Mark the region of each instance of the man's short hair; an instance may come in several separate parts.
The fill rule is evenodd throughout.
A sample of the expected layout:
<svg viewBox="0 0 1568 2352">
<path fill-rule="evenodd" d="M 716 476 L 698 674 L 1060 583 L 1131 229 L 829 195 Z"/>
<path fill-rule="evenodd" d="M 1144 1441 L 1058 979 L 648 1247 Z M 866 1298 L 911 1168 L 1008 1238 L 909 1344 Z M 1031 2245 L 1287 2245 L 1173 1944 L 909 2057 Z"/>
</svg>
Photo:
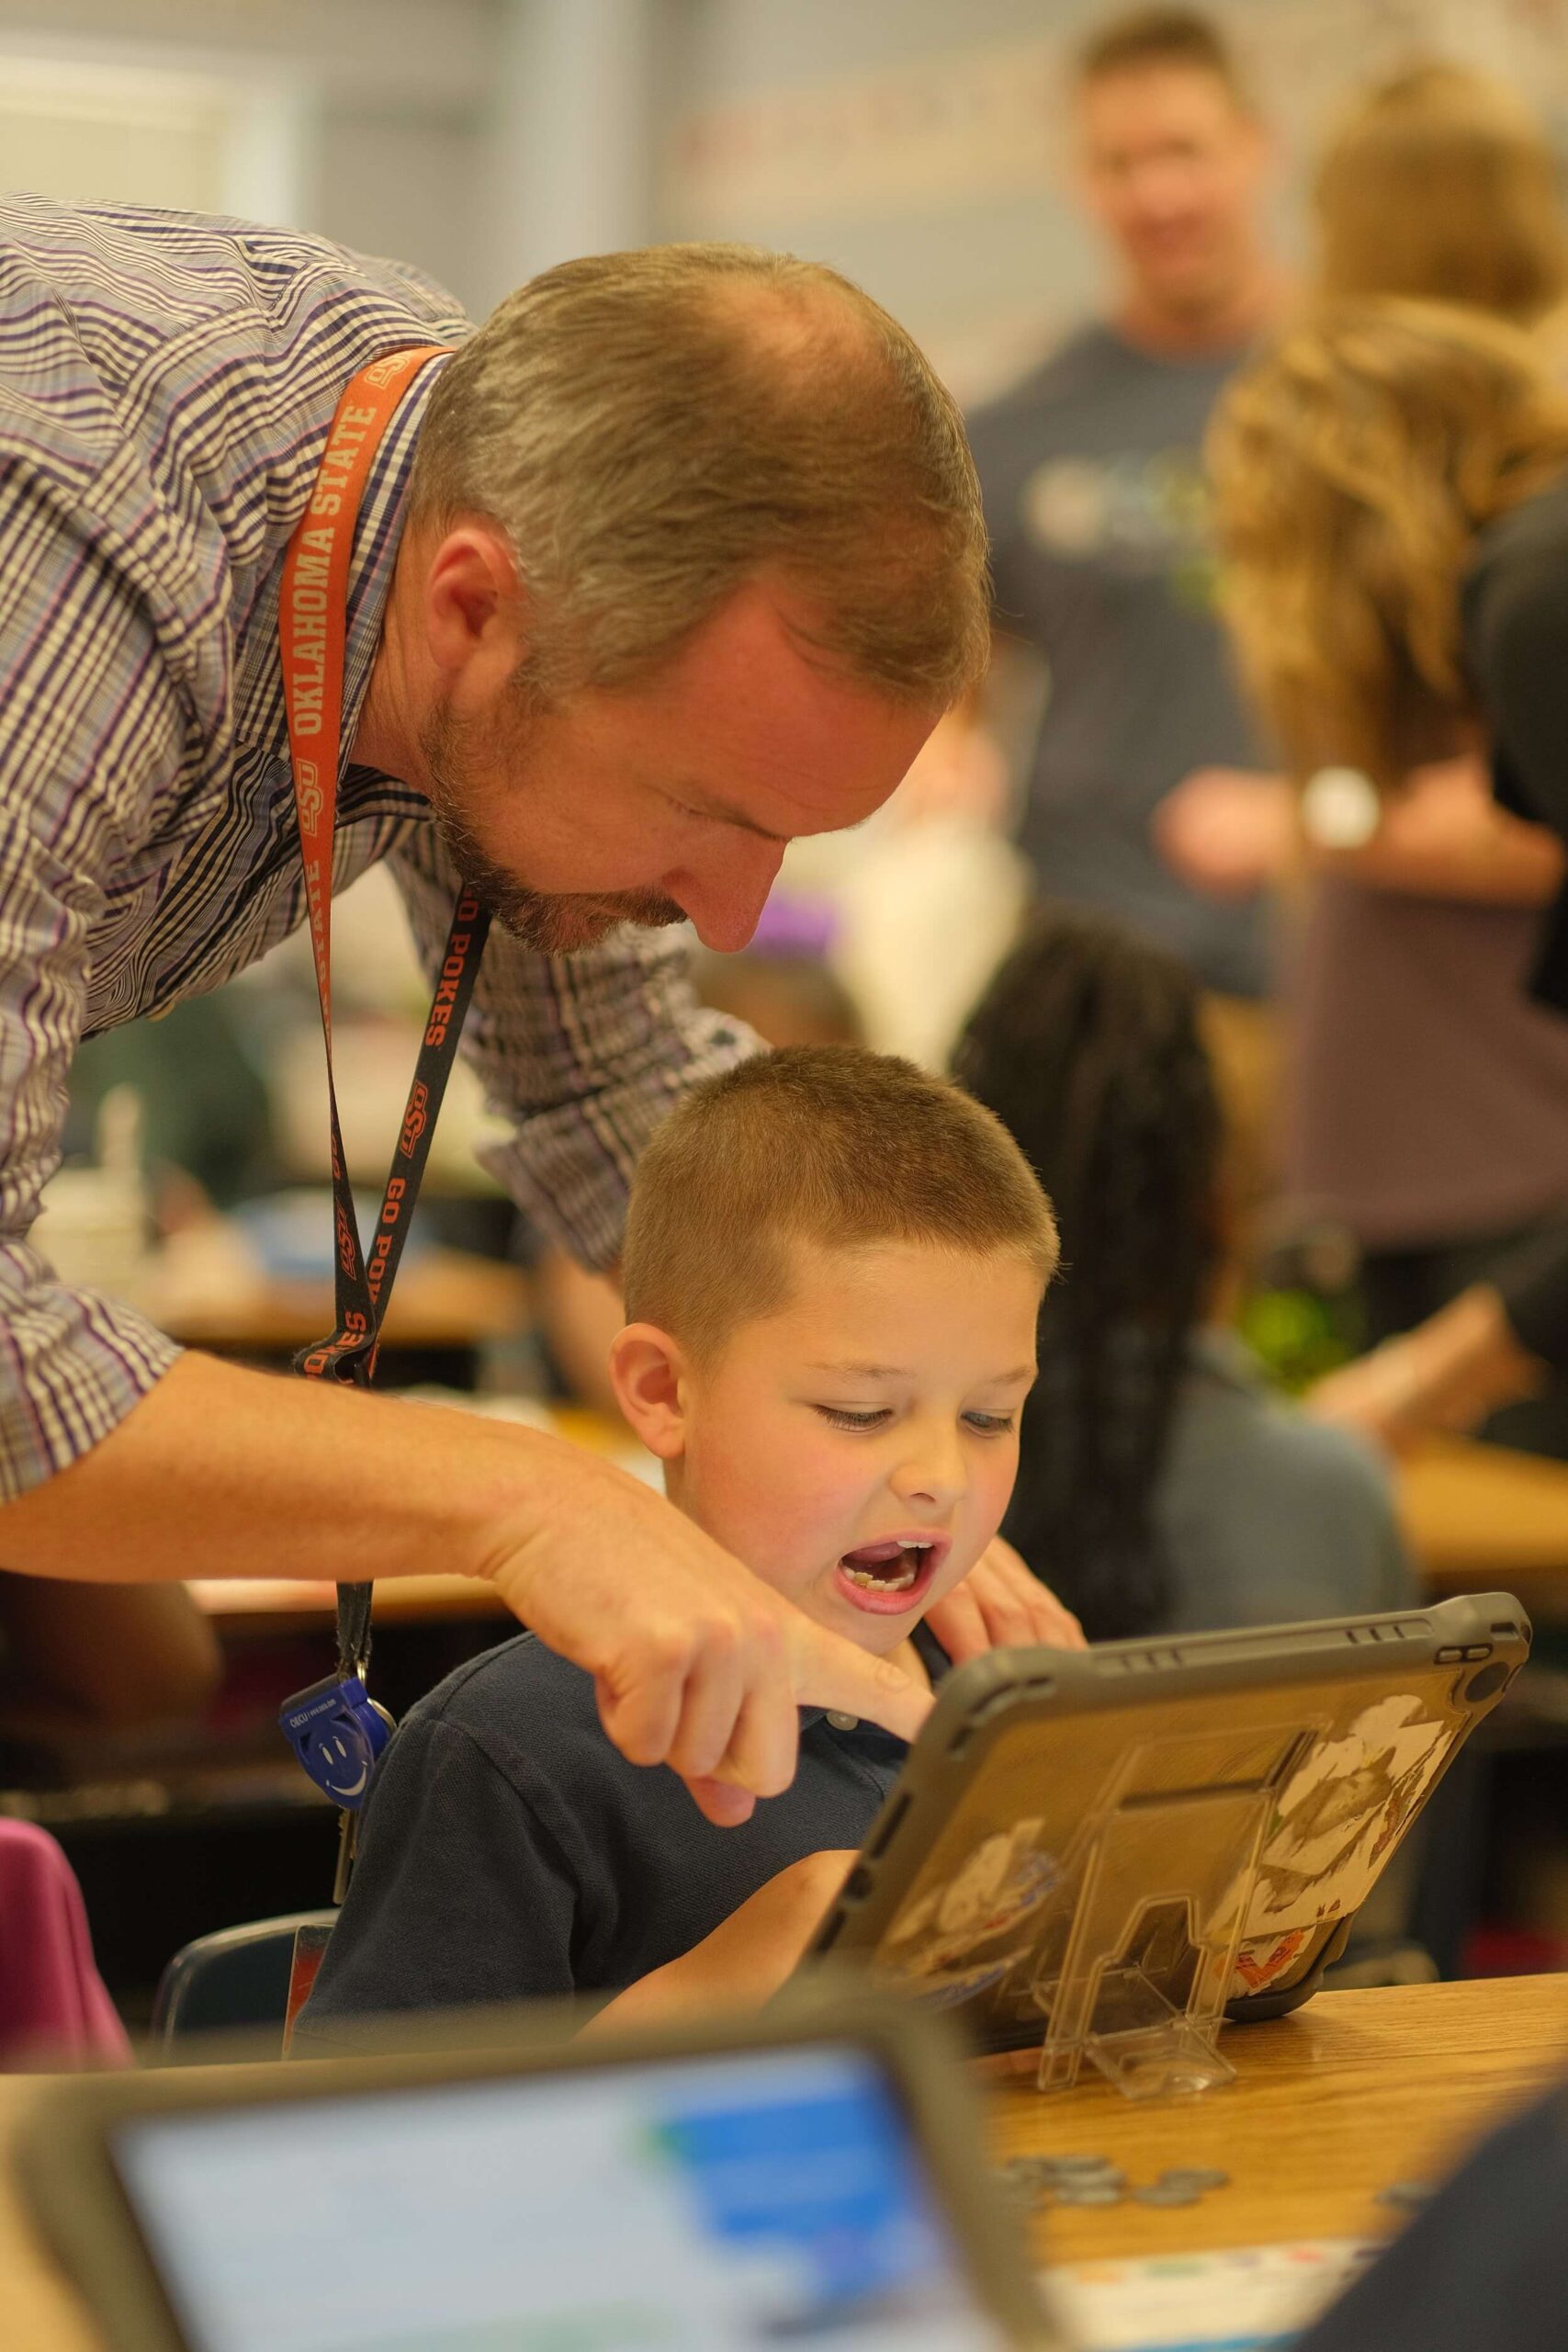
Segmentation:
<svg viewBox="0 0 1568 2352">
<path fill-rule="evenodd" d="M 781 1310 L 790 1296 L 790 1244 L 800 1240 L 839 1250 L 914 1241 L 973 1255 L 1014 1253 L 1034 1272 L 1043 1292 L 1057 1264 L 1058 1245 L 1052 1208 L 1021 1152 L 999 1120 L 958 1087 L 900 1058 L 853 1046 L 802 1046 L 764 1053 L 694 1089 L 659 1127 L 641 1158 L 633 1186 L 623 1259 L 627 1317 L 669 1330 L 699 1356 L 715 1353 L 741 1323 Z"/>
<path fill-rule="evenodd" d="M 445 367 L 425 411 L 411 485 L 412 514 L 438 521 L 483 514 L 505 529 L 530 605 L 523 688 L 543 703 L 579 687 L 625 684 L 660 667 L 735 592 L 773 577 L 818 616 L 802 632 L 802 650 L 909 706 L 948 707 L 982 674 L 989 650 L 987 542 L 978 487 L 957 406 L 906 331 L 857 287 L 827 267 L 739 244 L 668 245 L 569 261 L 509 296 Z"/>
<path fill-rule="evenodd" d="M 1112 75 L 1160 67 L 1184 67 L 1214 74 L 1243 111 L 1252 111 L 1252 96 L 1227 36 L 1214 20 L 1196 9 L 1155 6 L 1134 10 L 1102 22 L 1082 41 L 1074 57 L 1074 78 L 1079 89 Z"/>
</svg>

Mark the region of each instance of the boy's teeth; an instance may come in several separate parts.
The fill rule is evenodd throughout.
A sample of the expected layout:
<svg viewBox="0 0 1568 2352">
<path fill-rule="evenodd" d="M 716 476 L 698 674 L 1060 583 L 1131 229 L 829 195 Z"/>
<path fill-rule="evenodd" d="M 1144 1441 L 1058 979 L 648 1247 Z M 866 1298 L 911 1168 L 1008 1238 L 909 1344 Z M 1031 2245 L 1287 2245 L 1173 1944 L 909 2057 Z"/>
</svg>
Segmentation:
<svg viewBox="0 0 1568 2352">
<path fill-rule="evenodd" d="M 843 1575 L 863 1589 L 897 1592 L 908 1589 L 918 1581 L 935 1539 L 886 1539 L 859 1546 L 842 1555 L 840 1564 Z"/>
</svg>

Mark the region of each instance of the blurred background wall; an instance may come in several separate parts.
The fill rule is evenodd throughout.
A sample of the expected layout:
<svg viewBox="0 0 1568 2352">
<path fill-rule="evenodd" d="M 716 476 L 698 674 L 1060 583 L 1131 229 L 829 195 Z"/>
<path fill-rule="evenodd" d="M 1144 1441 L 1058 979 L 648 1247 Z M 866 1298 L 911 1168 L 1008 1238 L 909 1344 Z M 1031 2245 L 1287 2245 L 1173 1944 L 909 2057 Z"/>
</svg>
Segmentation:
<svg viewBox="0 0 1568 2352">
<path fill-rule="evenodd" d="M 0 0 L 0 182 L 78 199 L 103 197 L 241 212 L 301 225 L 420 264 L 479 311 L 531 272 L 570 254 L 677 236 L 745 236 L 830 259 L 863 282 L 926 340 L 966 398 L 1010 373 L 1091 291 L 1094 258 L 1060 187 L 1058 59 L 1098 9 L 1079 0 Z M 1498 71 L 1568 127 L 1568 0 L 1238 0 L 1215 11 L 1234 28 L 1285 144 L 1278 202 L 1289 233 L 1298 159 L 1345 87 L 1419 48 L 1437 48 Z"/>
</svg>

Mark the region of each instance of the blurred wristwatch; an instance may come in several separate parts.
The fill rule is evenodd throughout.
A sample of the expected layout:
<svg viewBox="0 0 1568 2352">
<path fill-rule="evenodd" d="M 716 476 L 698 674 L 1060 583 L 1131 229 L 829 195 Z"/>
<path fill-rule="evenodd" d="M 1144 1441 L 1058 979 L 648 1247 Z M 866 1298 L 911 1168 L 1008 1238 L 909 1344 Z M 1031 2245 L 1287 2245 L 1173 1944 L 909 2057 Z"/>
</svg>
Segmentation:
<svg viewBox="0 0 1568 2352">
<path fill-rule="evenodd" d="M 1377 789 L 1366 775 L 1349 767 L 1335 766 L 1319 769 L 1307 782 L 1299 798 L 1299 820 L 1306 839 L 1317 847 L 1334 852 L 1362 848 L 1372 837 L 1381 822 L 1382 804 Z"/>
</svg>

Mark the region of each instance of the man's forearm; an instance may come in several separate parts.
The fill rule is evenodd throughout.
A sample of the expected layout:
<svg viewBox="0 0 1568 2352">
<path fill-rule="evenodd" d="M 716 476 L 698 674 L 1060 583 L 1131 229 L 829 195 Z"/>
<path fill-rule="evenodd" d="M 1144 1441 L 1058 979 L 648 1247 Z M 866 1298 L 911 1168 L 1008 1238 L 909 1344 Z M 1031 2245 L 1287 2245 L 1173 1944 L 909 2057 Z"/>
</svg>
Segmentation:
<svg viewBox="0 0 1568 2352">
<path fill-rule="evenodd" d="M 553 1437 L 451 1410 L 246 1370 L 193 1352 L 182 1356 L 112 1433 L 65 1470 L 0 1510 L 0 1563 L 13 1570 L 97 1581 L 165 1581 L 198 1577 L 326 1576 L 353 1581 L 438 1570 L 483 1573 L 497 1527 L 510 1521 L 523 1536 L 560 1489 L 570 1450 Z"/>
<path fill-rule="evenodd" d="M 1559 893 L 1563 875 L 1562 845 L 1547 830 L 1506 813 L 1493 799 L 1489 773 L 1475 757 L 1461 757 L 1415 772 L 1404 789 L 1385 798 L 1381 820 L 1370 840 L 1357 849 L 1311 852 L 1315 863 L 1391 893 L 1496 905 L 1544 906 Z"/>
<path fill-rule="evenodd" d="M 794 1775 L 801 1703 L 846 1711 L 912 1739 L 931 1703 L 900 1669 L 818 1626 L 645 1485 L 615 1464 L 547 1435 L 448 1409 L 241 1370 L 193 1353 L 180 1358 L 107 1437 L 55 1476 L 0 1510 L 0 1562 L 16 1569 L 84 1580 L 158 1582 L 197 1576 L 314 1576 L 355 1582 L 441 1569 L 483 1577 L 545 1643 L 593 1677 L 604 1730 L 633 1763 L 671 1765 L 711 1820 L 743 1819 L 754 1796 L 778 1793 Z"/>
<path fill-rule="evenodd" d="M 1330 870 L 1347 872 L 1369 886 L 1398 895 L 1449 899 L 1471 903 L 1533 907 L 1548 905 L 1562 885 L 1563 863 L 1561 846 L 1543 829 L 1495 813 L 1495 821 L 1477 829 L 1474 842 L 1433 844 L 1374 840 L 1363 849 L 1343 853 L 1319 853 L 1315 861 Z"/>
<path fill-rule="evenodd" d="M 1412 1330 L 1389 1340 L 1316 1385 L 1303 1402 L 1313 1418 L 1356 1430 L 1395 1450 L 1431 1431 L 1472 1430 L 1495 1408 L 1536 1393 L 1543 1383 L 1544 1368 L 1520 1343 L 1510 1325 L 1503 1298 L 1491 1284 L 1477 1283 Z"/>
</svg>

